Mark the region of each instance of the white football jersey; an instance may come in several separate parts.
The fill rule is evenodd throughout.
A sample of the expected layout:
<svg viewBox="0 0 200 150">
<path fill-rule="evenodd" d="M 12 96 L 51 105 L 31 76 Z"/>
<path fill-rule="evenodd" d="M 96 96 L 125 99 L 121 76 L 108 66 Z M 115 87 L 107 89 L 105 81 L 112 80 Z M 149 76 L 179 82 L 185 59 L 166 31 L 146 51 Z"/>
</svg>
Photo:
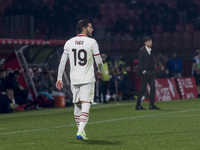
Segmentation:
<svg viewBox="0 0 200 150">
<path fill-rule="evenodd" d="M 70 72 L 71 84 L 82 84 L 91 82 L 95 82 L 94 69 L 93 62 L 94 64 L 93 57 L 100 54 L 99 49 L 99 47 L 95 39 L 88 37 L 85 35 L 81 35 L 81 34 L 74 37 L 72 38 L 65 43 L 64 48 L 64 53 L 66 53 L 69 55 L 70 67 Z"/>
</svg>

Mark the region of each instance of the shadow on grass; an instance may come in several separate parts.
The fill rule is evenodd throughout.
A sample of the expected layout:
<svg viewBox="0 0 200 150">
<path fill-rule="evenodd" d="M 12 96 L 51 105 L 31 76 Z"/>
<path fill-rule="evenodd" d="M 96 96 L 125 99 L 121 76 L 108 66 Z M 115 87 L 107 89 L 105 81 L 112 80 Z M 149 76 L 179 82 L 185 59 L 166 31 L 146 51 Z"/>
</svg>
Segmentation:
<svg viewBox="0 0 200 150">
<path fill-rule="evenodd" d="M 72 142 L 70 142 L 68 143 L 81 144 L 96 145 L 120 145 L 124 144 L 120 141 L 113 141 L 99 140 L 77 140 L 79 141 L 74 142 L 76 141 Z"/>
</svg>

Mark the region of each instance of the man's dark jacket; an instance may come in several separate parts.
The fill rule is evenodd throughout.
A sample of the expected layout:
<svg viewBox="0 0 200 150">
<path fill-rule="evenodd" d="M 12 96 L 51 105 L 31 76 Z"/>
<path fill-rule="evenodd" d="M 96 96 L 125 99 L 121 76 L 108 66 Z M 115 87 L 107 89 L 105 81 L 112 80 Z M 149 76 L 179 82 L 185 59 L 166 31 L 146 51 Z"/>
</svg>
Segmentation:
<svg viewBox="0 0 200 150">
<path fill-rule="evenodd" d="M 142 75 L 143 71 L 146 70 L 146 73 L 154 71 L 154 61 L 152 55 L 149 54 L 145 46 L 141 48 L 140 49 L 138 55 L 138 74 L 141 75 Z"/>
</svg>

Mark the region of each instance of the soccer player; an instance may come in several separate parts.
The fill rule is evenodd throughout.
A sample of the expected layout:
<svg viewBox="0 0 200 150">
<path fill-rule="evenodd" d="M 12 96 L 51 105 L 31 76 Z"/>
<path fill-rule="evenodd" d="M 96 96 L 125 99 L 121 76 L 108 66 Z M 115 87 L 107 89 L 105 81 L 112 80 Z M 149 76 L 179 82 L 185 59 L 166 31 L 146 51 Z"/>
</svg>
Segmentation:
<svg viewBox="0 0 200 150">
<path fill-rule="evenodd" d="M 87 123 L 89 115 L 90 105 L 93 101 L 94 97 L 94 86 L 95 79 L 94 75 L 93 56 L 94 58 L 98 69 L 97 73 L 97 77 L 100 78 L 102 77 L 103 63 L 100 54 L 98 45 L 95 39 L 91 38 L 93 30 L 92 23 L 88 20 L 80 20 L 77 25 L 76 31 L 78 36 L 72 38 L 65 43 L 64 47 L 64 51 L 62 55 L 58 70 L 58 75 L 56 85 L 57 89 L 60 90 L 63 88 L 62 75 L 63 74 L 66 62 L 69 57 L 70 66 L 70 70 L 71 88 L 73 95 L 74 111 L 74 115 L 78 130 L 76 137 L 78 139 L 87 140 L 87 138 L 84 129 Z"/>
</svg>

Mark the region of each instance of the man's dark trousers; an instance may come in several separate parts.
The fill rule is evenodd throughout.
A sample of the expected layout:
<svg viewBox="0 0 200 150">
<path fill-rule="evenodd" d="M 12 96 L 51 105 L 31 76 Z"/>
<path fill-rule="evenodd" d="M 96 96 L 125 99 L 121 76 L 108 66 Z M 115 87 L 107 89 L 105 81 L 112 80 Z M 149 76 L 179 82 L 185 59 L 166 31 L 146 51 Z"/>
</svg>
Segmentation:
<svg viewBox="0 0 200 150">
<path fill-rule="evenodd" d="M 141 80 L 140 91 L 139 89 L 138 95 L 137 106 L 140 106 L 141 102 L 141 99 L 145 92 L 147 84 L 148 83 L 150 87 L 150 106 L 153 106 L 154 105 L 155 95 L 155 72 L 153 71 L 146 71 L 146 73 L 141 76 Z"/>
</svg>

